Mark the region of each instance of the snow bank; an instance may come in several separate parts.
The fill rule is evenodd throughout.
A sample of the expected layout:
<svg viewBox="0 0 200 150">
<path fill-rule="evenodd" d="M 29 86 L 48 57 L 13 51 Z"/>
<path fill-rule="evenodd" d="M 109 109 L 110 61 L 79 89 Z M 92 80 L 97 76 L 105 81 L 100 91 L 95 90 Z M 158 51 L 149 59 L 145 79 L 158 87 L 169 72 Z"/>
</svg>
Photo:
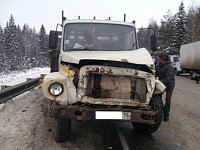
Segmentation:
<svg viewBox="0 0 200 150">
<path fill-rule="evenodd" d="M 3 85 L 12 86 L 26 81 L 26 78 L 35 78 L 40 77 L 41 74 L 48 74 L 50 72 L 50 68 L 48 67 L 44 67 L 46 68 L 35 68 L 27 70 L 23 72 L 19 72 L 15 71 L 8 75 L 0 75 L 0 85 Z"/>
</svg>

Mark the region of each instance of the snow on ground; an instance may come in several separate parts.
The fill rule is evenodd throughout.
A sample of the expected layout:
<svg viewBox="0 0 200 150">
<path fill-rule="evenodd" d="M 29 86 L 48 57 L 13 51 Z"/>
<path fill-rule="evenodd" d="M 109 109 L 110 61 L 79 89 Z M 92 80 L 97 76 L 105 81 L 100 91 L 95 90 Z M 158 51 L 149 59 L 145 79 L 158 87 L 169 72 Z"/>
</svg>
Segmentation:
<svg viewBox="0 0 200 150">
<path fill-rule="evenodd" d="M 45 117 L 42 117 L 44 114 L 43 110 L 41 106 L 41 105 L 45 105 L 43 103 L 43 98 L 44 98 L 41 93 L 38 89 L 38 87 L 37 87 L 32 90 L 26 92 L 10 100 L 9 100 L 5 103 L 0 104 L 0 149 L 4 150 L 12 150 L 21 149 L 19 150 L 35 149 L 35 143 L 32 142 L 35 137 L 34 134 L 35 134 L 35 130 L 38 128 L 38 124 L 42 124 L 44 129 L 42 130 L 46 131 L 44 121 Z M 26 81 L 26 78 L 36 78 L 40 76 L 40 74 L 46 74 L 50 72 L 50 68 L 35 68 L 33 69 L 28 70 L 25 72 L 13 72 L 10 74 L 6 76 L 0 76 L 0 84 L 7 85 L 15 85 L 23 82 Z M 38 112 L 43 112 L 41 113 L 36 113 Z"/>
<path fill-rule="evenodd" d="M 42 94 L 38 87 L 35 88 L 7 101 L 6 103 L 0 104 L 0 150 L 52 150 L 56 149 L 63 150 L 93 150 L 95 145 L 94 137 L 98 137 L 96 138 L 99 139 L 99 135 L 95 132 L 88 135 L 88 127 L 82 128 L 85 123 L 79 124 L 75 122 L 73 125 L 74 129 L 72 131 L 74 135 L 69 142 L 61 143 L 56 143 L 52 135 L 49 114 L 49 105 L 50 101 L 45 98 Z M 24 78 L 34 77 L 38 77 L 43 73 L 47 74 L 49 72 L 49 68 L 35 68 L 25 72 L 13 73 L 7 76 L 0 76 L 0 83 L 7 84 L 14 85 L 20 82 L 24 82 Z M 80 132 L 84 132 L 82 130 L 86 131 L 84 135 L 80 135 Z M 88 139 L 85 141 L 86 137 Z M 78 137 L 78 140 L 75 139 Z M 94 143 L 92 146 L 91 143 Z"/>
<path fill-rule="evenodd" d="M 32 90 L 24 93 L 10 100 L 3 104 L 0 104 L 0 150 L 29 150 L 43 149 L 35 147 L 46 137 L 41 137 L 43 136 L 47 136 L 47 134 L 51 134 L 48 131 L 47 127 L 49 127 L 46 123 L 45 118 L 46 120 L 45 110 L 43 97 L 41 93 L 38 89 L 38 87 L 37 87 Z M 40 135 L 39 139 L 36 137 Z M 52 137 L 50 136 L 48 135 L 48 137 Z"/>
<path fill-rule="evenodd" d="M 45 67 L 43 68 L 35 68 L 27 70 L 23 72 L 17 72 L 17 71 L 10 73 L 12 74 L 6 75 L 1 75 L 0 78 L 0 85 L 3 85 L 12 86 L 26 81 L 26 78 L 35 78 L 40 77 L 41 74 L 48 74 L 50 72 L 50 68 L 49 67 Z"/>
</svg>

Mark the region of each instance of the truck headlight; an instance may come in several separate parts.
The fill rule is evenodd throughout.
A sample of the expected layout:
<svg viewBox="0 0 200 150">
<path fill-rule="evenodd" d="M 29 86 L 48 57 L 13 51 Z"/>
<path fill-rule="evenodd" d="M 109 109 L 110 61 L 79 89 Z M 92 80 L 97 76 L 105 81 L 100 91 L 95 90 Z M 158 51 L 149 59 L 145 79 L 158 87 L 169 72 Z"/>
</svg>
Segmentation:
<svg viewBox="0 0 200 150">
<path fill-rule="evenodd" d="M 59 96 L 63 91 L 63 85 L 59 83 L 54 83 L 50 85 L 49 90 L 50 94 L 52 94 L 54 96 Z"/>
</svg>

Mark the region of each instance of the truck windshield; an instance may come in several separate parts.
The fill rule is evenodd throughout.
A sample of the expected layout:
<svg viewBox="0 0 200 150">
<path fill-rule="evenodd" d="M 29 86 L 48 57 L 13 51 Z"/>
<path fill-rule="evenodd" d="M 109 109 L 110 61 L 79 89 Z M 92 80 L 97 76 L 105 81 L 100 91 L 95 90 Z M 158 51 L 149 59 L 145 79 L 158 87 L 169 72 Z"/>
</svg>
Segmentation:
<svg viewBox="0 0 200 150">
<path fill-rule="evenodd" d="M 179 62 L 179 57 L 174 57 L 173 60 L 175 62 Z"/>
<path fill-rule="evenodd" d="M 63 50 L 67 51 L 68 50 L 88 50 L 93 51 L 91 50 L 98 51 L 105 51 L 109 50 L 120 51 L 132 50 L 136 49 L 136 42 L 135 31 L 134 27 L 125 25 L 108 24 L 98 23 L 92 23 L 94 24 L 88 23 L 70 23 L 65 26 L 64 34 L 63 49 Z"/>
</svg>

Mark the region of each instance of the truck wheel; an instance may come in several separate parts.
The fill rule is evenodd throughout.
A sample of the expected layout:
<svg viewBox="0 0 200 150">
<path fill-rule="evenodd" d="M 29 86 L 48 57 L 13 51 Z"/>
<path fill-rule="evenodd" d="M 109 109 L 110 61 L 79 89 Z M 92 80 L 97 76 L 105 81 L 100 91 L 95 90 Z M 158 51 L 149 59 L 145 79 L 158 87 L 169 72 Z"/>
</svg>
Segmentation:
<svg viewBox="0 0 200 150">
<path fill-rule="evenodd" d="M 199 84 L 200 76 L 198 74 L 196 77 L 196 83 Z"/>
<path fill-rule="evenodd" d="M 55 118 L 51 118 L 52 132 L 53 136 L 56 141 L 56 142 L 60 143 L 58 142 L 65 142 L 70 138 L 71 134 L 71 120 L 63 119 Z"/>
<path fill-rule="evenodd" d="M 71 134 L 71 120 L 58 118 L 51 118 L 51 123 L 52 133 L 55 140 L 56 141 L 59 143 L 60 142 L 65 142 L 70 138 Z M 54 101 L 50 101 L 50 111 L 52 111 L 56 105 L 60 105 L 58 103 Z"/>
<path fill-rule="evenodd" d="M 196 72 L 194 71 L 190 71 L 189 74 L 189 79 L 194 80 L 196 76 Z"/>
<path fill-rule="evenodd" d="M 176 70 L 175 71 L 175 75 L 178 76 L 180 75 L 180 72 Z"/>
<path fill-rule="evenodd" d="M 189 72 L 189 79 L 192 80 L 192 74 L 193 73 Z"/>
<path fill-rule="evenodd" d="M 155 120 L 155 124 L 145 124 L 132 122 L 132 124 L 135 130 L 139 131 L 140 132 L 145 134 L 149 134 L 154 132 L 158 129 L 161 124 L 162 120 L 162 111 L 163 113 L 162 109 L 163 105 L 161 95 L 154 95 L 152 98 L 152 99 L 150 103 L 151 107 L 152 105 L 152 110 L 157 111 L 159 112 L 152 118 Z"/>
</svg>

